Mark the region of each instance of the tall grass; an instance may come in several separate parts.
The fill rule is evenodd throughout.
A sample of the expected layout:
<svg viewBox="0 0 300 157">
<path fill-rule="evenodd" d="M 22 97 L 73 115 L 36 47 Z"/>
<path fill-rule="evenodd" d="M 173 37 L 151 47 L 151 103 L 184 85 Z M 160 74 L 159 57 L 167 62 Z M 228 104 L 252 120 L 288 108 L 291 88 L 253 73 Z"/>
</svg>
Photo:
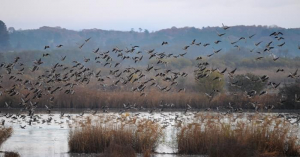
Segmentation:
<svg viewBox="0 0 300 157">
<path fill-rule="evenodd" d="M 10 127 L 6 128 L 7 127 L 1 127 L 0 130 L 0 148 L 1 146 L 11 135 L 13 131 L 14 130 Z M 14 152 L 4 152 L 4 156 L 7 157 L 19 157 L 20 155 L 18 153 Z"/>
<path fill-rule="evenodd" d="M 13 131 L 13 130 L 10 126 L 9 128 L 1 127 L 0 130 L 0 147 L 3 143 L 4 142 L 11 136 L 11 135 Z"/>
<path fill-rule="evenodd" d="M 20 157 L 20 155 L 16 152 L 5 152 L 5 153 L 4 157 Z"/>
<path fill-rule="evenodd" d="M 105 106 L 114 107 L 118 108 L 123 107 L 123 103 L 128 103 L 132 104 L 136 103 L 137 106 L 141 106 L 149 108 L 156 107 L 159 105 L 162 100 L 166 103 L 174 103 L 175 107 L 180 108 L 184 108 L 187 103 L 196 105 L 197 103 L 199 106 L 205 103 L 203 102 L 208 102 L 208 100 L 205 96 L 198 93 L 165 93 L 159 92 L 154 90 L 150 92 L 146 96 L 140 96 L 140 93 L 135 93 L 126 91 L 112 92 L 100 92 L 102 91 L 95 92 L 88 90 L 90 89 L 85 89 L 81 88 L 81 89 L 77 91 L 77 97 L 63 95 L 59 96 L 54 104 L 57 104 L 62 107 L 100 107 Z"/>
<path fill-rule="evenodd" d="M 147 85 L 144 96 L 140 96 L 142 92 L 132 92 L 132 88 L 134 88 L 141 83 L 129 83 L 125 85 L 120 83 L 116 86 L 113 86 L 113 81 L 116 81 L 114 77 L 103 82 L 99 82 L 93 76 L 89 84 L 77 82 L 72 79 L 69 82 L 78 84 L 71 89 L 75 91 L 74 95 L 65 94 L 64 91 L 72 88 L 64 86 L 68 83 L 66 82 L 56 82 L 52 84 L 55 87 L 63 87 L 63 90 L 50 94 L 45 90 L 44 90 L 42 98 L 30 100 L 33 102 L 39 101 L 39 107 L 44 108 L 44 105 L 51 106 L 55 108 L 94 108 L 108 106 L 111 108 L 119 107 L 123 107 L 123 103 L 135 103 L 139 106 L 148 107 L 157 107 L 162 99 L 165 103 L 173 103 L 175 108 L 185 108 L 187 103 L 194 108 L 202 108 L 222 106 L 228 105 L 228 101 L 232 101 L 237 102 L 237 105 L 241 107 L 248 107 L 247 102 L 252 101 L 256 101 L 265 105 L 273 104 L 271 105 L 277 105 L 279 101 L 279 97 L 272 94 L 260 96 L 250 99 L 245 96 L 244 91 L 237 96 L 224 93 L 216 94 L 211 101 L 203 92 L 204 90 L 198 85 L 193 76 L 193 71 L 187 67 L 184 71 L 190 74 L 185 78 L 179 78 L 177 86 L 173 85 L 171 90 L 168 92 L 161 91 L 155 86 L 150 87 L 150 81 Z M 20 108 L 21 97 L 29 92 L 22 87 L 16 87 L 20 95 L 10 96 L 4 91 L 2 96 L 0 96 L 0 107 L 6 107 L 4 102 L 12 102 L 12 108 Z M 268 70 L 256 70 L 256 75 L 268 74 L 273 81 L 278 80 L 281 80 L 287 76 L 283 75 L 275 74 Z M 26 74 L 22 75 L 23 81 L 28 80 L 35 82 L 37 77 L 44 74 L 45 68 L 41 71 L 38 71 L 30 75 Z M 169 82 L 162 81 L 162 78 L 157 78 L 153 76 L 157 72 L 151 72 L 148 77 L 148 79 L 153 77 L 157 81 L 152 81 L 157 83 L 162 87 L 166 86 L 171 87 Z M 4 89 L 9 89 L 15 84 L 15 80 L 9 80 L 8 78 L 4 77 L 2 81 L 6 83 L 2 85 Z M 109 69 L 101 69 L 104 73 L 103 76 L 109 75 Z M 269 101 L 265 104 L 264 100 L 267 96 L 274 101 Z M 236 72 L 239 74 L 248 72 L 246 70 L 239 70 Z M 181 91 L 180 93 L 176 92 L 181 88 L 186 88 L 185 92 Z M 50 102 L 50 97 L 54 97 L 54 102 Z M 33 97 L 32 93 L 25 101 Z M 290 108 L 294 109 L 299 107 L 296 105 Z M 104 88 L 101 84 L 107 84 Z M 37 86 L 34 88 L 43 89 Z M 95 69 L 95 71 L 99 71 L 100 69 Z M 139 81 L 143 82 L 144 78 Z M 143 69 L 145 67 L 139 67 Z"/>
<path fill-rule="evenodd" d="M 69 144 L 70 152 L 75 153 L 110 153 L 108 154 L 118 153 L 114 151 L 120 150 L 125 153 L 123 156 L 134 156 L 135 153 L 144 153 L 153 152 L 157 146 L 160 140 L 163 135 L 162 129 L 158 124 L 153 122 L 149 120 L 141 120 L 137 122 L 135 118 L 132 121 L 120 124 L 114 124 L 110 123 L 93 125 L 90 123 L 71 129 L 69 136 Z M 116 150 L 113 148 L 119 148 Z"/>
<path fill-rule="evenodd" d="M 178 147 L 178 153 L 183 154 L 197 154 L 221 157 L 222 156 L 230 156 L 234 157 L 241 156 L 300 156 L 300 148 L 297 142 L 297 132 L 292 132 L 294 128 L 290 123 L 272 116 L 267 116 L 263 117 L 251 116 L 246 117 L 246 120 L 238 120 L 237 117 L 231 116 L 227 116 L 220 119 L 220 114 L 214 117 L 210 115 L 209 120 L 207 115 L 200 115 L 195 122 L 180 126 L 177 137 Z M 229 121 L 225 121 L 220 120 L 225 118 Z"/>
<path fill-rule="evenodd" d="M 215 95 L 211 101 L 204 93 L 188 92 L 179 92 L 181 93 L 173 92 L 169 93 L 156 91 L 156 90 L 151 91 L 145 96 L 140 96 L 140 93 L 136 93 L 127 91 L 115 91 L 117 92 L 110 91 L 106 92 L 100 91 L 96 91 L 88 89 L 82 88 L 78 88 L 75 95 L 60 94 L 55 97 L 54 102 L 51 103 L 49 100 L 50 96 L 45 96 L 39 100 L 40 107 L 44 108 L 44 105 L 51 106 L 55 108 L 100 108 L 104 106 L 108 106 L 110 108 L 123 108 L 123 104 L 136 104 L 136 108 L 142 106 L 145 108 L 151 108 L 158 107 L 162 101 L 168 104 L 174 104 L 173 108 L 177 109 L 181 109 L 185 108 L 187 104 L 191 105 L 194 109 L 203 109 L 209 107 L 216 110 L 216 107 L 222 108 L 226 108 L 230 101 L 233 107 L 241 107 L 244 109 L 254 109 L 249 102 L 257 102 L 265 106 L 274 105 L 276 109 L 281 107 L 279 103 L 279 98 L 276 94 L 271 94 L 260 96 L 256 96 L 252 98 L 248 98 L 241 93 L 237 95 L 231 95 L 227 93 L 222 93 Z M 4 108 L 6 102 L 12 102 L 12 107 L 19 107 L 20 100 L 15 97 L 3 96 L 0 99 L 0 103 Z M 169 107 L 165 107 L 166 110 Z"/>
</svg>

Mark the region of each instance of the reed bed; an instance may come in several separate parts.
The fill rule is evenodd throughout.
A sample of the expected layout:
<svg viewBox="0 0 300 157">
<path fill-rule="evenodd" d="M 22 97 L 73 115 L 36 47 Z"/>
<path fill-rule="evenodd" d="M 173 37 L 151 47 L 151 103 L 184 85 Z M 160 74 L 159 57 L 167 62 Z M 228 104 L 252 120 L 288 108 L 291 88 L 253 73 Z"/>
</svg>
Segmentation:
<svg viewBox="0 0 300 157">
<path fill-rule="evenodd" d="M 10 137 L 13 131 L 14 130 L 10 127 L 8 128 L 4 127 L 1 127 L 0 130 L 0 146 Z"/>
<path fill-rule="evenodd" d="M 5 152 L 4 157 L 20 157 L 19 153 L 15 152 Z"/>
<path fill-rule="evenodd" d="M 224 156 L 238 157 L 239 156 L 300 156 L 300 148 L 297 142 L 297 134 L 300 132 L 292 125 L 283 119 L 272 116 L 250 115 L 245 117 L 225 116 L 219 114 L 217 115 L 198 115 L 193 122 L 181 125 L 178 129 L 177 141 L 178 143 L 178 154 L 191 154 L 215 156 L 217 157 Z"/>
<path fill-rule="evenodd" d="M 13 129 L 11 127 L 5 128 L 7 127 L 1 127 L 0 130 L 0 146 L 10 137 L 13 132 Z M 4 152 L 4 157 L 19 157 L 20 155 L 16 152 Z"/>
<path fill-rule="evenodd" d="M 104 119 L 105 123 L 101 123 L 93 124 L 90 120 L 82 125 L 75 128 L 71 129 L 69 136 L 69 147 L 71 153 L 104 153 L 108 156 L 135 156 L 135 153 L 142 153 L 147 154 L 154 151 L 163 135 L 162 129 L 159 124 L 153 122 L 149 120 L 142 119 L 137 121 L 137 119 L 133 119 L 129 121 L 124 121 L 120 120 L 120 123 L 115 124 L 109 119 Z"/>
<path fill-rule="evenodd" d="M 216 107 L 223 108 L 228 106 L 229 102 L 235 107 L 241 107 L 244 109 L 254 109 L 249 102 L 257 102 L 261 104 L 266 106 L 273 105 L 277 108 L 282 108 L 283 105 L 278 104 L 279 100 L 278 95 L 272 94 L 260 96 L 256 96 L 250 99 L 241 93 L 237 95 L 231 95 L 228 93 L 221 93 L 217 95 L 212 99 L 208 98 L 204 93 L 188 92 L 179 92 L 181 93 L 173 92 L 169 93 L 165 92 L 161 92 L 154 90 L 150 92 L 145 96 L 140 96 L 140 93 L 131 92 L 127 91 L 115 91 L 117 92 L 110 91 L 106 92 L 100 91 L 95 91 L 87 89 L 82 88 L 78 88 L 75 95 L 60 94 L 55 97 L 54 102 L 50 102 L 49 99 L 51 97 L 46 96 L 40 99 L 40 107 L 44 108 L 44 105 L 51 106 L 54 108 L 100 108 L 104 106 L 108 106 L 110 108 L 123 108 L 123 104 L 136 104 L 136 107 L 152 108 L 157 107 L 161 104 L 161 101 L 166 104 L 174 104 L 173 109 L 185 109 L 187 103 L 191 106 L 196 109 L 203 109 L 208 107 L 216 109 Z M 0 104 L 5 104 L 5 102 L 12 102 L 12 107 L 17 108 L 19 107 L 20 100 L 14 97 L 2 96 L 0 99 Z M 165 109 L 171 108 L 166 106 L 165 106 Z M 299 108 L 296 105 L 295 108 Z"/>
</svg>

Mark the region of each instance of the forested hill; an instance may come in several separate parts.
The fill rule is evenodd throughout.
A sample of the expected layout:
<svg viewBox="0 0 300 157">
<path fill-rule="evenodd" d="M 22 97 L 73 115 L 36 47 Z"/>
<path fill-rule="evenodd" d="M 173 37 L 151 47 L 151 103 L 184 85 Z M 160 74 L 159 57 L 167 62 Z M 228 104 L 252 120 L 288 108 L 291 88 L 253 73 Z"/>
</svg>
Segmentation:
<svg viewBox="0 0 300 157">
<path fill-rule="evenodd" d="M 179 52 L 186 45 L 190 45 L 192 40 L 196 39 L 196 43 L 201 42 L 201 46 L 190 48 L 187 57 L 193 57 L 202 54 L 209 54 L 213 52 L 213 50 L 222 49 L 222 54 L 235 49 L 237 46 L 242 49 L 259 51 L 267 45 L 271 40 L 276 48 L 273 50 L 275 54 L 287 56 L 299 56 L 299 52 L 298 47 L 300 43 L 300 28 L 292 29 L 287 29 L 278 27 L 256 26 L 233 26 L 226 31 L 226 34 L 220 37 L 219 35 L 225 32 L 223 28 L 221 27 L 206 27 L 201 29 L 192 27 L 178 28 L 174 27 L 153 32 L 141 29 L 138 31 L 119 31 L 95 29 L 87 29 L 79 31 L 68 30 L 60 27 L 42 27 L 38 29 L 10 31 L 9 35 L 11 47 L 14 51 L 25 50 L 42 50 L 46 44 L 53 48 L 60 44 L 64 45 L 64 48 L 78 48 L 84 40 L 90 37 L 92 39 L 83 49 L 88 51 L 98 48 L 104 51 L 110 50 L 114 47 L 118 46 L 120 48 L 124 49 L 128 48 L 132 45 L 139 45 L 141 50 L 155 49 L 156 51 Z M 274 31 L 283 33 L 283 39 L 277 40 L 270 36 Z M 169 46 L 163 47 L 159 46 L 163 41 L 167 41 Z M 260 42 L 261 40 L 263 42 L 257 47 L 253 44 Z M 247 40 L 242 40 L 236 43 L 241 37 L 245 37 Z M 286 44 L 282 47 L 278 48 L 277 45 L 284 43 Z M 213 43 L 218 40 L 222 41 L 218 44 Z M 211 44 L 206 47 L 202 46 L 206 43 Z M 248 37 L 255 34 L 251 39 Z"/>
</svg>

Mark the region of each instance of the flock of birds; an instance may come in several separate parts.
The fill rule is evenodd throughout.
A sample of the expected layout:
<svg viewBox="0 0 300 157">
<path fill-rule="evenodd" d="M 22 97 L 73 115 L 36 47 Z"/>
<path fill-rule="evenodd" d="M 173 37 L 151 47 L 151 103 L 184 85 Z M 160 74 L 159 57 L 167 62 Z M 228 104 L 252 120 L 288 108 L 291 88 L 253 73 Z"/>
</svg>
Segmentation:
<svg viewBox="0 0 300 157">
<path fill-rule="evenodd" d="M 141 51 L 139 46 L 131 46 L 130 48 L 122 49 L 115 47 L 111 51 L 101 52 L 99 47 L 92 52 L 95 54 L 94 62 L 97 64 L 109 69 L 109 75 L 104 75 L 103 71 L 94 71 L 85 64 L 94 60 L 90 58 L 83 58 L 83 61 L 73 61 L 71 66 L 64 64 L 67 56 L 62 56 L 58 62 L 54 65 L 45 70 L 41 66 L 52 54 L 45 50 L 53 48 L 48 45 L 44 47 L 45 52 L 42 57 L 33 61 L 33 65 L 31 69 L 21 63 L 21 57 L 16 57 L 12 63 L 0 63 L 0 70 L 3 70 L 0 76 L 0 80 L 3 86 L 0 83 L 0 96 L 4 95 L 12 99 L 19 101 L 18 106 L 21 110 L 15 115 L 7 113 L 1 116 L 14 119 L 29 117 L 28 126 L 33 122 L 39 121 L 39 116 L 35 114 L 36 108 L 43 108 L 50 114 L 53 107 L 53 103 L 57 95 L 63 94 L 74 95 L 76 90 L 76 86 L 89 84 L 92 78 L 95 78 L 98 83 L 104 88 L 115 86 L 131 86 L 131 92 L 140 92 L 140 96 L 146 96 L 148 88 L 155 88 L 159 91 L 164 92 L 185 92 L 186 88 L 179 88 L 175 87 L 180 83 L 179 78 L 186 78 L 189 74 L 168 68 L 168 63 L 165 59 L 183 57 L 188 53 L 188 49 L 193 46 L 200 46 L 207 47 L 213 44 L 217 45 L 222 41 L 220 37 L 226 36 L 226 31 L 231 27 L 222 25 L 224 33 L 217 33 L 217 40 L 213 43 L 206 43 L 196 42 L 196 38 L 190 43 L 182 48 L 183 53 L 177 54 L 162 52 L 156 52 L 155 49 Z M 229 82 L 230 86 L 238 88 L 244 85 L 237 81 L 233 81 L 235 77 L 236 68 L 229 70 L 229 68 L 209 68 L 209 63 L 202 60 L 206 57 L 208 58 L 221 52 L 222 49 L 213 50 L 213 53 L 206 56 L 199 56 L 195 58 L 198 62 L 194 71 L 195 80 L 207 79 L 213 72 L 217 72 L 222 75 L 228 74 Z M 259 41 L 254 44 L 254 48 L 249 51 L 253 52 L 257 49 L 264 49 L 256 54 L 260 55 L 264 53 L 269 53 L 273 58 L 274 62 L 280 59 L 272 53 L 272 49 L 283 47 L 285 44 L 283 32 L 274 32 L 269 35 L 274 40 L 267 42 L 265 46 L 260 46 L 266 41 Z M 122 61 L 127 60 L 131 60 L 135 63 L 142 62 L 146 55 L 149 60 L 153 58 L 156 62 L 156 65 L 150 64 L 145 68 L 141 68 L 132 66 L 126 67 L 122 67 Z M 273 89 L 277 89 L 281 83 L 269 82 L 269 76 L 263 75 L 257 79 L 251 78 L 245 75 L 245 78 L 253 82 L 267 82 Z M 123 108 L 120 110 L 120 114 L 129 110 L 145 110 L 142 105 L 138 106 L 134 104 L 123 104 Z M 244 40 L 251 40 L 257 34 L 253 34 L 246 37 L 241 37 L 237 40 L 229 43 L 240 51 L 239 43 Z M 251 98 L 257 95 L 261 96 L 267 94 L 267 90 L 258 93 L 256 90 L 245 91 L 245 97 Z M 165 107 L 174 107 L 174 104 L 168 104 L 163 101 L 157 107 L 149 110 L 150 113 L 158 109 L 163 112 Z M 237 112 L 243 112 L 242 108 L 235 108 L 230 102 L 226 113 Z M 210 92 L 205 94 L 211 101 L 220 91 L 220 89 L 214 89 Z M 288 78 L 295 79 L 299 79 L 298 68 L 287 76 Z M 10 109 L 14 106 L 11 101 L 5 101 L 4 104 L 6 108 Z M 40 104 L 39 100 L 46 97 L 49 100 L 49 104 Z M 80 50 L 93 38 L 87 38 L 79 47 Z M 185 113 L 193 109 L 190 105 L 186 103 Z M 30 79 L 23 77 L 26 71 L 29 75 L 36 78 Z M 104 106 L 100 108 L 105 112 L 109 112 L 109 106 Z M 48 119 L 43 119 L 41 123 L 51 122 L 53 118 L 49 117 Z M 252 103 L 254 109 L 258 111 L 259 103 Z M 300 95 L 295 95 L 295 102 L 300 102 Z M 162 41 L 161 46 L 169 45 L 169 41 Z M 164 82 L 165 86 L 158 83 L 158 77 Z M 262 60 L 264 56 L 259 56 L 254 60 Z M 274 106 L 264 106 L 269 110 L 274 108 Z M 221 79 L 217 76 L 212 80 L 217 81 Z M 276 73 L 285 71 L 283 69 L 278 69 Z M 119 62 L 112 56 L 117 55 Z M 96 114 L 98 110 L 94 110 L 91 114 Z M 26 115 L 20 113 L 24 111 L 29 113 Z M 62 44 L 55 46 L 62 49 Z M 275 45 L 275 41 L 282 43 Z M 206 112 L 213 109 L 207 108 Z M 150 71 L 155 74 L 152 77 Z M 2 125 L 6 124 L 3 119 Z M 84 112 L 78 116 L 83 116 Z M 219 111 L 218 106 L 215 110 Z M 25 126 L 20 127 L 25 129 Z M 9 87 L 2 87 L 9 85 Z M 60 115 L 63 117 L 64 113 Z"/>
</svg>

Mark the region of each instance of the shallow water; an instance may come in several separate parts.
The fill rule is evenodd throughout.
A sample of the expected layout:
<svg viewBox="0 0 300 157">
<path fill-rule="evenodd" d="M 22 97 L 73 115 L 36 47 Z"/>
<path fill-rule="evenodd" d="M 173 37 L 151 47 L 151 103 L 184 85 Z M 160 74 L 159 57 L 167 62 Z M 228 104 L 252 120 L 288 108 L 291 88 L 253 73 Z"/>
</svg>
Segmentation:
<svg viewBox="0 0 300 157">
<path fill-rule="evenodd" d="M 29 127 L 27 123 L 25 129 L 21 129 L 20 125 L 25 125 L 24 122 L 16 122 L 18 123 L 6 124 L 13 127 L 13 133 L 11 137 L 2 145 L 1 150 L 4 151 L 9 151 L 18 152 L 22 156 L 34 157 L 47 156 L 69 156 L 67 152 L 68 152 L 68 137 L 69 129 L 66 124 L 59 125 L 57 124 L 52 124 L 48 125 L 47 123 L 43 124 L 38 124 L 34 123 Z"/>
<path fill-rule="evenodd" d="M 74 123 L 74 119 L 82 121 L 88 116 L 96 118 L 100 115 L 105 116 L 112 116 L 117 117 L 121 116 L 117 113 L 98 113 L 97 116 L 93 116 L 90 114 L 85 114 L 81 117 L 76 114 L 66 114 L 62 119 L 59 113 L 54 113 L 53 115 L 43 114 L 39 114 L 39 122 L 34 122 L 30 125 L 28 125 L 29 119 L 27 116 L 24 120 L 19 119 L 13 120 L 4 116 L 0 117 L 0 120 L 5 120 L 5 126 L 12 126 L 14 130 L 13 134 L 8 140 L 4 142 L 1 148 L 1 151 L 10 151 L 17 152 L 23 157 L 40 157 L 42 156 L 46 157 L 59 156 L 63 157 L 78 156 L 98 156 L 95 154 L 86 155 L 82 154 L 68 154 L 68 142 L 69 126 Z M 175 141 L 176 130 L 173 125 L 175 124 L 175 117 L 178 116 L 178 119 L 184 122 L 189 122 L 193 120 L 194 114 L 190 113 L 186 114 L 186 115 L 181 112 L 167 112 L 150 114 L 145 112 L 140 114 L 139 118 L 155 119 L 162 125 L 166 125 L 165 131 L 166 135 L 162 143 L 158 147 L 156 151 L 158 154 L 153 154 L 153 156 L 162 157 L 168 157 L 187 156 L 185 155 L 181 155 L 171 154 L 177 152 Z M 42 119 L 46 120 L 51 117 L 53 120 L 49 123 L 42 123 Z M 26 125 L 25 129 L 21 129 L 20 125 L 22 126 Z M 71 115 L 71 118 L 66 118 L 67 115 Z M 131 113 L 132 117 L 137 113 Z M 228 121 L 225 117 L 222 121 Z M 160 154 L 161 153 L 168 153 L 166 154 Z"/>
</svg>

